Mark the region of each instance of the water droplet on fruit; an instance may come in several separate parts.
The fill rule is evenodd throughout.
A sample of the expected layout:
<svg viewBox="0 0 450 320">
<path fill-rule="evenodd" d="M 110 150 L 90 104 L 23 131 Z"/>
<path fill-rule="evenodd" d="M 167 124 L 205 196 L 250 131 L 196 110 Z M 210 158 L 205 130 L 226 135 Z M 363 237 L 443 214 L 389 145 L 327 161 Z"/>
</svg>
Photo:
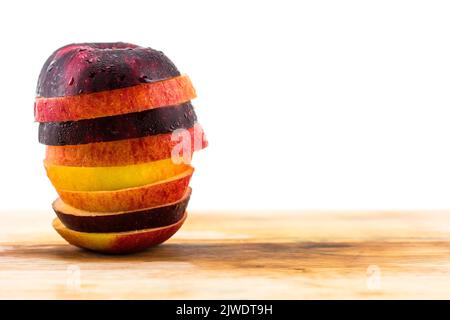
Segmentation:
<svg viewBox="0 0 450 320">
<path fill-rule="evenodd" d="M 49 71 L 53 70 L 55 62 L 57 61 L 54 60 L 52 61 L 51 62 L 48 66 L 47 68 L 47 72 L 51 72 Z"/>
<path fill-rule="evenodd" d="M 178 128 L 180 128 L 180 123 L 181 122 L 177 121 L 176 122 L 171 124 L 169 128 L 171 129 L 169 130 L 173 130 L 172 131 Z"/>
<path fill-rule="evenodd" d="M 69 81 L 68 85 L 70 86 L 73 85 L 74 81 L 74 80 L 73 76 Z"/>
<path fill-rule="evenodd" d="M 144 76 L 139 77 L 139 81 L 142 83 L 150 83 L 151 81 L 146 75 L 142 75 Z"/>
<path fill-rule="evenodd" d="M 94 62 L 94 59 L 92 58 L 88 58 L 90 59 L 86 59 L 85 61 L 90 64 Z"/>
<path fill-rule="evenodd" d="M 78 94 L 82 94 L 83 93 L 83 89 L 79 89 L 78 92 Z"/>
</svg>

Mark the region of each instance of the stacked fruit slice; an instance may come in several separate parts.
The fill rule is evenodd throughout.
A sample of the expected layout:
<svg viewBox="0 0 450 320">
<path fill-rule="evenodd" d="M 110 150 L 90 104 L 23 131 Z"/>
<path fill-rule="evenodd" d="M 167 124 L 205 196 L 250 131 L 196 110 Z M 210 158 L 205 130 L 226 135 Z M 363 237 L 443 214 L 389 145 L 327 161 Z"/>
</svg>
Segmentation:
<svg viewBox="0 0 450 320">
<path fill-rule="evenodd" d="M 57 216 L 52 225 L 62 237 L 75 246 L 107 253 L 126 253 L 139 251 L 167 240 L 180 228 L 186 218 L 186 208 L 192 191 L 188 185 L 194 170 L 189 164 L 192 152 L 206 147 L 207 143 L 190 102 L 196 95 L 189 77 L 180 74 L 176 67 L 162 52 L 125 43 L 71 44 L 59 49 L 50 56 L 44 65 L 39 77 L 35 107 L 35 120 L 39 122 L 39 141 L 47 146 L 44 164 L 48 176 L 60 197 L 52 204 Z"/>
</svg>

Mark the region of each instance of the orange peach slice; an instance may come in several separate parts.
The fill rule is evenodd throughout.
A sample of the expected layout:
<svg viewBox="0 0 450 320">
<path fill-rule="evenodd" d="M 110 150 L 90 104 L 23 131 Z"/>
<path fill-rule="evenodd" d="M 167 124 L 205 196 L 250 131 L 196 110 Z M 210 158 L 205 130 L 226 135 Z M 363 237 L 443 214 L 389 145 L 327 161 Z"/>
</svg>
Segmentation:
<svg viewBox="0 0 450 320">
<path fill-rule="evenodd" d="M 66 241 L 75 246 L 97 252 L 112 254 L 122 254 L 138 252 L 159 244 L 167 240 L 177 232 L 184 222 L 187 216 L 186 212 L 183 217 L 177 222 L 171 225 L 159 228 L 145 229 L 134 231 L 114 233 L 88 233 L 71 230 L 64 226 L 58 218 L 54 219 L 52 224 L 54 228 Z"/>
<path fill-rule="evenodd" d="M 72 96 L 47 98 L 37 97 L 35 101 L 35 120 L 38 122 L 61 122 L 110 116 L 142 111 L 154 108 L 175 105 L 191 100 L 196 97 L 195 90 L 188 75 L 182 75 L 173 78 L 152 83 L 148 83 L 125 88 Z"/>
<path fill-rule="evenodd" d="M 141 186 L 167 179 L 185 171 L 189 167 L 184 164 L 175 164 L 170 157 L 169 159 L 160 160 L 142 164 L 122 166 L 102 167 L 83 167 L 61 166 L 49 164 L 44 161 L 44 165 L 47 171 L 47 175 L 56 189 L 68 191 L 110 191 Z"/>
<path fill-rule="evenodd" d="M 54 146 L 46 146 L 46 156 L 45 161 L 51 164 L 65 166 L 87 166 L 85 167 L 119 166 L 149 162 L 165 159 L 171 157 L 172 150 L 178 142 L 171 139 L 172 133 L 167 134 L 162 134 L 140 138 L 130 139 L 108 142 L 103 142 L 78 145 Z M 195 130 L 192 128 L 188 129 L 191 139 L 191 152 L 194 152 L 195 140 L 201 141 L 200 149 L 206 148 L 208 144 L 200 125 L 197 125 L 199 129 Z"/>
<path fill-rule="evenodd" d="M 194 170 L 192 166 L 187 166 L 188 168 L 184 172 L 169 179 L 138 187 L 111 191 L 76 191 L 56 190 L 63 201 L 68 204 L 78 209 L 89 211 L 102 212 L 113 212 L 137 210 L 165 204 L 180 200 L 186 192 L 189 182 Z"/>
</svg>

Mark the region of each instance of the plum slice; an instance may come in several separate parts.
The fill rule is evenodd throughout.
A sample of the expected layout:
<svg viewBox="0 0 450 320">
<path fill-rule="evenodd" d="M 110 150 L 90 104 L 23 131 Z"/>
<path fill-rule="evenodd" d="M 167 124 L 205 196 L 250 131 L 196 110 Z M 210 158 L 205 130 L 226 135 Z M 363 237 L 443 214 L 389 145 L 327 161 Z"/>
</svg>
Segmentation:
<svg viewBox="0 0 450 320">
<path fill-rule="evenodd" d="M 169 58 L 160 51 L 127 43 L 119 42 L 115 43 L 84 43 L 67 45 L 55 51 L 45 62 L 38 78 L 37 95 L 41 97 L 64 97 L 129 87 L 144 83 L 149 83 L 166 79 L 180 75 L 179 71 Z"/>
<path fill-rule="evenodd" d="M 191 188 L 188 189 L 181 200 L 164 205 L 135 211 L 106 213 L 90 212 L 77 209 L 66 204 L 59 198 L 52 205 L 55 212 L 60 220 L 68 228 L 77 231 L 90 233 L 95 232 L 103 233 L 131 231 L 136 230 L 162 227 L 174 224 L 182 218 L 189 201 L 191 193 Z"/>
<path fill-rule="evenodd" d="M 140 230 L 114 233 L 89 233 L 72 230 L 64 226 L 58 218 L 54 218 L 53 225 L 54 229 L 69 243 L 80 248 L 102 253 L 111 254 L 125 254 L 139 252 L 161 243 L 167 240 L 177 232 L 186 219 L 187 213 L 185 212 L 182 218 L 174 224 L 168 226 L 156 228 L 144 229 Z"/>
<path fill-rule="evenodd" d="M 112 141 L 142 137 L 159 134 L 170 133 L 177 129 L 188 129 L 194 126 L 197 119 L 195 112 L 190 102 L 168 107 L 152 109 L 139 112 L 113 116 L 75 121 L 59 122 L 47 122 L 39 124 L 39 142 L 46 145 L 60 146 L 67 145 L 75 145 L 91 143 Z"/>
</svg>

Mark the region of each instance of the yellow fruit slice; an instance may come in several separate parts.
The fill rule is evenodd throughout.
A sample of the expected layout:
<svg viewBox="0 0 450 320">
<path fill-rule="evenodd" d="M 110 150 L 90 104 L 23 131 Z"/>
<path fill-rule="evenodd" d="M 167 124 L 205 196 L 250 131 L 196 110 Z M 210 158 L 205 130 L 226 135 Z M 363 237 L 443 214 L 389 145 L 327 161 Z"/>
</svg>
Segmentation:
<svg viewBox="0 0 450 320">
<path fill-rule="evenodd" d="M 174 164 L 170 158 L 141 164 L 123 166 L 103 167 L 77 167 L 53 165 L 45 161 L 43 162 L 47 172 L 47 175 L 56 189 L 67 191 L 112 191 L 121 189 L 137 187 L 153 183 L 170 178 L 187 170 L 190 166 L 183 164 Z"/>
</svg>

